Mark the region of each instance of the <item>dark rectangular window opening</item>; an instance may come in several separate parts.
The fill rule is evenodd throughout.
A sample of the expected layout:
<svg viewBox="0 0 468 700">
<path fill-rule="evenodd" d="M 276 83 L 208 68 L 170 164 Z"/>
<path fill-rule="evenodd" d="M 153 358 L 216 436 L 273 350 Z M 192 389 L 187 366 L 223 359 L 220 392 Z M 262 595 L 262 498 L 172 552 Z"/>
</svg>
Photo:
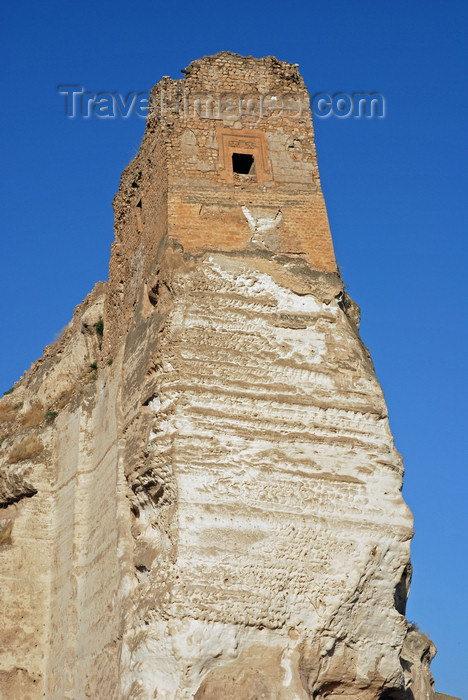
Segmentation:
<svg viewBox="0 0 468 700">
<path fill-rule="evenodd" d="M 143 229 L 142 216 L 142 201 L 141 199 L 137 202 L 136 209 L 136 210 L 137 231 L 141 233 Z"/>
<path fill-rule="evenodd" d="M 252 154 L 234 153 L 233 152 L 232 157 L 233 172 L 238 174 L 249 175 L 255 175 L 255 166 L 254 157 Z"/>
</svg>

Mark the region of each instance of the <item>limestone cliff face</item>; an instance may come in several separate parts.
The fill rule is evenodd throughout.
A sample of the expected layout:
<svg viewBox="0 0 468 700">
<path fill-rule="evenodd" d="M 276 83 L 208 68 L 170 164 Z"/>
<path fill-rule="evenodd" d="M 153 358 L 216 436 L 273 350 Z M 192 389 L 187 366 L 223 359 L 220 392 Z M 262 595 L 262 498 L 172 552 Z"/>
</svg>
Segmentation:
<svg viewBox="0 0 468 700">
<path fill-rule="evenodd" d="M 401 496 L 403 465 L 390 432 L 384 398 L 358 331 L 359 310 L 346 293 L 336 269 L 317 168 L 310 112 L 261 115 L 254 128 L 239 115 L 180 113 L 180 100 L 215 88 L 304 99 L 306 92 L 296 67 L 271 59 L 248 59 L 225 53 L 192 63 L 181 82 L 164 79 L 155 90 L 159 106 L 150 115 L 140 153 L 125 172 L 115 201 L 116 227 L 108 284 L 100 283 L 76 310 L 69 328 L 0 402 L 0 581 L 2 600 L 0 698 L 258 699 L 434 699 L 429 664 L 435 652 L 432 642 L 409 626 L 404 615 L 411 574 L 412 517 Z M 235 171 L 238 151 L 257 167 L 249 173 Z M 172 108 L 163 110 L 162 90 Z"/>
</svg>

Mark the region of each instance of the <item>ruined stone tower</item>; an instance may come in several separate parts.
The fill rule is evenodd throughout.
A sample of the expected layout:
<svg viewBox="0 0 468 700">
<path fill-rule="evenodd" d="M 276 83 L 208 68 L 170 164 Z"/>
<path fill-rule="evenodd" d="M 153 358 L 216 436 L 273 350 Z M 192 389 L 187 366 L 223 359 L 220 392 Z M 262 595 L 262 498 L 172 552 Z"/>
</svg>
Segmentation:
<svg viewBox="0 0 468 700">
<path fill-rule="evenodd" d="M 124 173 L 120 189 L 115 201 L 116 219 L 116 237 L 110 269 L 110 304 L 122 324 L 121 312 L 133 302 L 141 281 L 156 257 L 161 241 L 174 240 L 188 254 L 196 256 L 209 251 L 242 254 L 258 254 L 270 259 L 282 255 L 294 255 L 295 265 L 302 261 L 314 270 L 336 273 L 336 265 L 323 195 L 321 191 L 308 94 L 297 67 L 270 57 L 261 60 L 224 53 L 193 62 L 185 71 L 184 80 L 162 79 L 152 91 L 151 109 L 141 153 Z M 122 328 L 112 316 L 112 328 L 122 333 Z M 137 266 L 134 261 L 141 250 Z"/>
<path fill-rule="evenodd" d="M 244 700 L 268 699 L 431 700 L 434 696 L 429 666 L 435 648 L 427 638 L 407 626 L 405 607 L 409 587 L 412 517 L 401 496 L 403 466 L 390 434 L 384 397 L 358 332 L 359 309 L 344 291 L 337 269 L 319 177 L 307 91 L 296 66 L 271 58 L 253 59 L 224 52 L 192 62 L 181 80 L 163 79 L 155 86 L 141 150 L 124 172 L 115 202 L 115 232 L 108 284 L 100 283 L 77 309 L 66 331 L 1 402 L 1 463 L 0 579 L 5 603 L 0 643 L 7 651 L 0 657 L 0 697 Z"/>
</svg>

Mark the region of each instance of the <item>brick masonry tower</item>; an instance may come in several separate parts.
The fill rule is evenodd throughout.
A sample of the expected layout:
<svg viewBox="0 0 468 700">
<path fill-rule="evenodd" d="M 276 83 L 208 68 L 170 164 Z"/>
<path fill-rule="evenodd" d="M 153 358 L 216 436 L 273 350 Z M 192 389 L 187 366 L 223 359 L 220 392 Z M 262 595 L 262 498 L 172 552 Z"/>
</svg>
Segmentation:
<svg viewBox="0 0 468 700">
<path fill-rule="evenodd" d="M 261 249 L 276 253 L 301 253 L 317 269 L 334 272 L 336 268 L 327 216 L 319 179 L 312 121 L 308 101 L 308 94 L 297 67 L 272 58 L 256 59 L 222 53 L 216 56 L 194 61 L 186 70 L 182 81 L 163 79 L 153 92 L 155 107 L 159 111 L 166 139 L 169 186 L 168 195 L 169 235 L 175 235 L 185 249 L 195 252 L 208 249 L 232 251 Z"/>
<path fill-rule="evenodd" d="M 127 306 L 129 298 L 128 280 L 135 290 L 138 286 L 135 275 L 146 275 L 161 241 L 177 241 L 185 253 L 197 255 L 210 251 L 241 252 L 278 256 L 282 254 L 298 256 L 313 270 L 336 273 L 336 265 L 324 199 L 320 184 L 309 96 L 297 66 L 269 57 L 259 59 L 223 52 L 191 62 L 180 81 L 165 77 L 153 88 L 146 132 L 139 155 L 124 173 L 116 201 L 116 240 L 110 275 L 112 301 L 117 309 L 120 323 L 123 297 Z M 136 266 L 136 253 L 143 246 L 146 253 Z"/>
</svg>

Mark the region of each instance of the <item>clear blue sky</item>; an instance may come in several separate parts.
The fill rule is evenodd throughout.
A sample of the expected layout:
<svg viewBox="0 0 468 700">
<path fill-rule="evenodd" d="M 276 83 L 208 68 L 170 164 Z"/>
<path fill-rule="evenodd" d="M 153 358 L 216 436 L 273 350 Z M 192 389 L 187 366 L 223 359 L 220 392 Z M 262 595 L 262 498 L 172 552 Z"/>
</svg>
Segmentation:
<svg viewBox="0 0 468 700">
<path fill-rule="evenodd" d="M 362 337 L 369 346 L 389 405 L 391 426 L 406 466 L 405 496 L 415 515 L 414 576 L 407 616 L 431 636 L 440 651 L 433 665 L 437 689 L 467 698 L 465 642 L 468 620 L 466 600 L 468 571 L 466 512 L 467 334 L 466 312 L 468 91 L 466 73 L 468 65 L 468 2 L 459 0 L 367 0 L 239 1 L 232 3 L 142 0 L 21 1 L 3 7 L 1 52 L 4 69 L 2 125 L 2 269 L 0 279 L 0 387 L 7 390 L 70 319 L 73 309 L 99 279 L 106 279 L 113 222 L 111 203 L 122 171 L 138 149 L 145 122 L 136 116 L 126 120 L 66 120 L 63 99 L 55 90 L 60 83 L 77 83 L 92 91 L 147 91 L 163 74 L 181 78 L 180 70 L 195 58 L 225 50 L 257 56 L 270 55 L 299 64 L 310 92 L 377 91 L 386 97 L 387 115 L 383 120 L 315 120 L 319 164 L 338 260 L 352 296 L 362 307 Z"/>
</svg>

